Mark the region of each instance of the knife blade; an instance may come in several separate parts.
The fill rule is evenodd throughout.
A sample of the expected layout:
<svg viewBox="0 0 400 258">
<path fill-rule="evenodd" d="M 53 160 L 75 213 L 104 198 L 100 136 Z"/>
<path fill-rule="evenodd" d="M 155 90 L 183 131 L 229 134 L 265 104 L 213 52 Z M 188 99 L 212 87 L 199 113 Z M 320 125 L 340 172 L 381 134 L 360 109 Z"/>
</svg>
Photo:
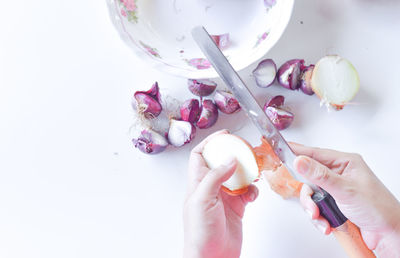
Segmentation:
<svg viewBox="0 0 400 258">
<path fill-rule="evenodd" d="M 307 184 L 315 191 L 319 191 L 319 188 L 302 177 L 298 175 L 293 166 L 296 156 L 286 141 L 270 120 L 249 90 L 246 85 L 214 42 L 206 30 L 202 27 L 195 27 L 192 31 L 192 35 L 202 51 L 222 79 L 230 89 L 241 105 L 242 109 L 246 112 L 247 116 L 251 119 L 261 134 L 269 143 L 279 158 L 285 165 L 288 169 L 290 174 L 297 180 Z"/>
<path fill-rule="evenodd" d="M 270 120 L 249 90 L 246 85 L 217 46 L 208 33 L 203 27 L 199 26 L 192 29 L 192 36 L 204 54 L 225 83 L 230 89 L 241 105 L 242 108 L 253 122 L 260 132 L 262 136 L 266 139 L 280 159 L 285 165 L 290 174 L 297 180 L 307 184 L 314 190 L 312 198 L 318 207 L 321 215 L 327 219 L 334 231 L 336 237 L 350 257 L 375 257 L 374 253 L 368 248 L 362 238 L 359 228 L 345 217 L 338 207 L 333 197 L 323 189 L 311 183 L 303 177 L 297 174 L 293 166 L 296 156 L 286 141 Z"/>
</svg>

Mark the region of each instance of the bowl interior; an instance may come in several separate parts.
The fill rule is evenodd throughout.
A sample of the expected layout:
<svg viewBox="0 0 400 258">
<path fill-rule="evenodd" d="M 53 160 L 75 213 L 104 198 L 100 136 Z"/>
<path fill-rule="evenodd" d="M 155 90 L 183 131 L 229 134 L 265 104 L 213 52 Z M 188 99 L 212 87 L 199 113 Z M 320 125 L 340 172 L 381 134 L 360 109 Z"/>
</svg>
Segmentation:
<svg viewBox="0 0 400 258">
<path fill-rule="evenodd" d="M 211 35 L 229 34 L 230 45 L 223 51 L 236 70 L 241 70 L 263 56 L 276 42 L 283 32 L 289 20 L 293 4 L 293 0 L 266 1 L 262 0 L 109 0 L 109 4 L 115 24 L 124 38 L 136 51 L 140 55 L 147 59 L 151 59 L 158 68 L 184 77 L 199 78 L 215 77 L 216 73 L 207 61 L 192 38 L 190 32 L 193 27 L 200 25 L 204 26 Z M 264 2 L 271 2 L 269 5 Z"/>
</svg>

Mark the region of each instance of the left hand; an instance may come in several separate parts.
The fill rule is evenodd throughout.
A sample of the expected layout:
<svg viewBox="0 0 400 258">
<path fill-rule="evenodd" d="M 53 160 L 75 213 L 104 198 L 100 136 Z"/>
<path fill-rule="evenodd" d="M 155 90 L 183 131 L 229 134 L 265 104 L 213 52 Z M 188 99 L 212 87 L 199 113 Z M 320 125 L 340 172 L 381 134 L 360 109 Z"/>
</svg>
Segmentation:
<svg viewBox="0 0 400 258">
<path fill-rule="evenodd" d="M 246 204 L 255 200 L 258 195 L 258 189 L 253 185 L 250 186 L 248 192 L 239 196 L 230 196 L 221 190 L 222 183 L 229 179 L 236 169 L 237 164 L 236 160 L 227 161 L 226 164 L 212 170 L 208 168 L 202 156 L 202 151 L 206 143 L 214 136 L 218 134 L 229 133 L 225 130 L 213 134 L 207 138 L 192 150 L 189 163 L 188 186 L 187 195 L 184 207 L 184 257 L 205 257 L 209 258 L 218 257 L 230 257 L 234 258 L 240 256 L 242 241 L 242 220 L 244 213 Z"/>
</svg>

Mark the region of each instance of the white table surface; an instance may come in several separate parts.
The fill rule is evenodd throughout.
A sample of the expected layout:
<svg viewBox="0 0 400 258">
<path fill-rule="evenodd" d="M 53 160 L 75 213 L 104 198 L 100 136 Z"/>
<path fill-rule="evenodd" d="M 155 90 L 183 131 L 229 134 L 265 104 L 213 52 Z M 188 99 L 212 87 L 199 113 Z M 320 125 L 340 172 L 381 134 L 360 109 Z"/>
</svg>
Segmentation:
<svg viewBox="0 0 400 258">
<path fill-rule="evenodd" d="M 188 155 L 191 148 L 209 133 L 225 127 L 233 130 L 253 143 L 257 143 L 256 130 L 245 120 L 236 126 L 233 121 L 245 117 L 241 112 L 232 117 L 222 116 L 214 128 L 200 132 L 193 143 L 181 149 L 171 149 L 158 156 L 146 156 L 133 148 L 127 133 L 132 121 L 131 97 L 136 89 L 147 89 L 156 79 L 164 91 L 183 100 L 189 96 L 184 79 L 160 73 L 141 63 L 119 38 L 109 19 L 105 1 L 74 1 L 1 1 L 0 9 L 0 257 L 180 257 L 183 244 L 182 205 L 185 191 Z M 257 89 L 249 74 L 254 65 L 241 73 L 262 102 L 271 94 L 285 94 L 288 104 L 295 108 L 296 118 L 294 125 L 283 133 L 288 140 L 362 154 L 365 159 L 378 176 L 396 196 L 400 197 L 400 186 L 398 162 L 400 95 L 400 36 L 399 1 L 392 0 L 370 1 L 366 0 L 338 1 L 301 0 L 296 3 L 292 19 L 284 35 L 268 55 L 279 64 L 290 58 L 305 58 L 308 63 L 313 63 L 326 54 L 336 53 L 348 58 L 358 70 L 361 78 L 361 89 L 354 101 L 342 111 L 329 113 L 323 108 L 319 108 L 319 99 L 274 86 L 267 89 Z M 265 182 L 259 182 L 260 196 L 256 202 L 248 206 L 244 219 L 244 238 L 242 257 L 343 257 L 344 253 L 333 237 L 322 236 L 313 226 L 297 203 L 284 201 L 269 189 Z"/>
</svg>

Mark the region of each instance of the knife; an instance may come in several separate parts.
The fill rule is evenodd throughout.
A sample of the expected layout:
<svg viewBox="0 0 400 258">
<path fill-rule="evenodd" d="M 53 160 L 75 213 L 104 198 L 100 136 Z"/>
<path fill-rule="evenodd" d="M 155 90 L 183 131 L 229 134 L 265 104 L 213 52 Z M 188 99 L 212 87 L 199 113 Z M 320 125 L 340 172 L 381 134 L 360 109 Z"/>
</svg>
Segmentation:
<svg viewBox="0 0 400 258">
<path fill-rule="evenodd" d="M 335 236 L 350 257 L 376 257 L 372 251 L 368 249 L 362 238 L 359 228 L 347 219 L 339 209 L 333 197 L 323 189 L 309 182 L 303 177 L 299 176 L 293 166 L 296 156 L 286 141 L 275 127 L 256 100 L 241 78 L 235 71 L 229 62 L 207 32 L 204 27 L 199 26 L 192 29 L 192 36 L 208 60 L 212 65 L 221 78 L 229 88 L 237 99 L 243 109 L 265 139 L 270 144 L 274 151 L 287 168 L 290 174 L 298 181 L 305 183 L 311 187 L 314 191 L 312 198 L 318 207 L 322 216 L 327 219 L 334 231 Z"/>
</svg>

